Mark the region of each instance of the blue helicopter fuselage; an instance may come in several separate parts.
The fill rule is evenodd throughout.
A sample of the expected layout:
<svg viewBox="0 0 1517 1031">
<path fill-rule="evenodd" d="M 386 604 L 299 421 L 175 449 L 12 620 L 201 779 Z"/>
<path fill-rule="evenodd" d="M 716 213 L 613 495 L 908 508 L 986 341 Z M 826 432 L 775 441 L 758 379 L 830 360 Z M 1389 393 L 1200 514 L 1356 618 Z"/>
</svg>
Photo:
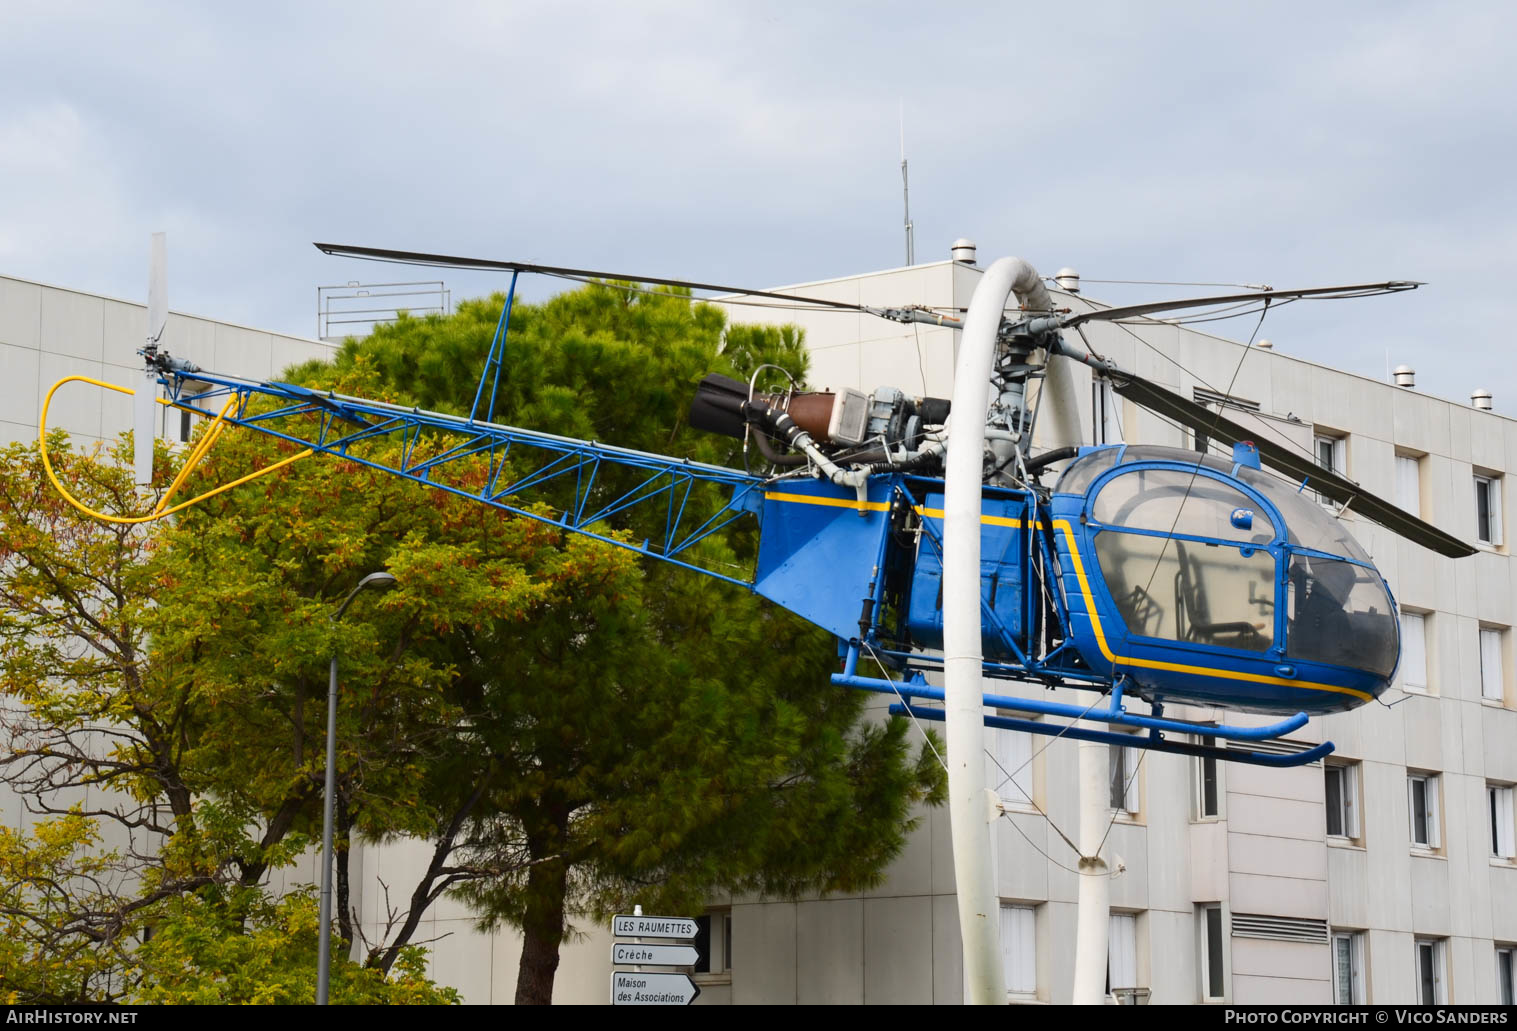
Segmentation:
<svg viewBox="0 0 1517 1031">
<path fill-rule="evenodd" d="M 986 487 L 982 504 L 981 577 L 982 642 L 987 676 L 1101 688 L 1116 683 L 1150 701 L 1179 702 L 1271 713 L 1324 713 L 1352 708 L 1378 696 L 1389 685 L 1399 658 L 1398 620 L 1389 590 L 1362 548 L 1313 496 L 1260 471 L 1245 448 L 1232 462 L 1175 449 L 1116 446 L 1083 450 L 1049 493 Z M 764 493 L 756 591 L 846 640 L 857 640 L 901 667 L 942 644 L 942 481 L 896 474 L 872 478 L 865 500 L 818 480 L 778 483 Z"/>
</svg>

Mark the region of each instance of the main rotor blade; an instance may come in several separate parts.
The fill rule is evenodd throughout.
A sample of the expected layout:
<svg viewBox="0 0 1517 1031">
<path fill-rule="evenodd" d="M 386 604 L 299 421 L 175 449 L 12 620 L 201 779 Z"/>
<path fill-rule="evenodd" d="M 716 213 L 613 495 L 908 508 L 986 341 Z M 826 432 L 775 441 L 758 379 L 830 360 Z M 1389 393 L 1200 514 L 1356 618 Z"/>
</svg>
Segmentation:
<svg viewBox="0 0 1517 1031">
<path fill-rule="evenodd" d="M 721 293 L 754 296 L 858 312 L 867 310 L 861 305 L 763 290 L 641 275 L 569 268 L 503 260 L 483 259 L 323 243 L 313 245 L 328 255 L 434 267 L 483 270 L 515 271 L 578 278 L 591 278 L 655 284 Z"/>
<path fill-rule="evenodd" d="M 1229 445 L 1244 441 L 1254 442 L 1264 463 L 1317 491 L 1335 502 L 1351 506 L 1351 510 L 1372 520 L 1405 538 L 1448 557 L 1464 557 L 1475 553 L 1475 548 L 1338 475 L 1319 466 L 1312 459 L 1273 442 L 1259 439 L 1258 434 L 1223 416 L 1162 386 L 1134 375 L 1120 372 L 1112 374 L 1113 390 L 1162 415 L 1188 426 L 1210 438 Z"/>
<path fill-rule="evenodd" d="M 1161 312 L 1252 301 L 1287 300 L 1305 297 L 1349 297 L 1398 292 L 1417 288 L 1422 283 L 1411 281 L 1390 281 L 1381 283 L 1285 290 L 1255 291 L 1237 294 L 1139 304 L 1075 314 L 1065 319 L 1062 324 L 1066 328 L 1072 328 L 1086 322 L 1101 321 L 1109 322 Z"/>
</svg>

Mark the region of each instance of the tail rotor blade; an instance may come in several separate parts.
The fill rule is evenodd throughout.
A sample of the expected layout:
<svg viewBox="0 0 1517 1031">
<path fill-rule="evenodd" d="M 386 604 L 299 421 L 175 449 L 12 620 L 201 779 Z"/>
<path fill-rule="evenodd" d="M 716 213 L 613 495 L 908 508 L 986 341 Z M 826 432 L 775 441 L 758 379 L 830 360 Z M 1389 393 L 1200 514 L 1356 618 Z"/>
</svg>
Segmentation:
<svg viewBox="0 0 1517 1031">
<path fill-rule="evenodd" d="M 167 315 L 166 256 L 166 235 L 161 232 L 152 234 L 150 276 L 148 296 L 147 346 L 157 346 L 165 327 Z"/>
<path fill-rule="evenodd" d="M 140 486 L 150 486 L 152 481 L 154 446 L 157 416 L 158 373 L 150 368 L 143 371 L 135 389 L 134 398 L 134 481 Z"/>
<path fill-rule="evenodd" d="M 144 371 L 134 393 L 134 479 L 139 486 L 150 486 L 152 481 L 153 456 L 157 414 L 158 373 L 150 363 Z M 156 350 L 166 325 L 167 313 L 166 258 L 166 235 L 160 232 L 152 234 L 146 334 L 144 349 L 149 355 Z"/>
</svg>

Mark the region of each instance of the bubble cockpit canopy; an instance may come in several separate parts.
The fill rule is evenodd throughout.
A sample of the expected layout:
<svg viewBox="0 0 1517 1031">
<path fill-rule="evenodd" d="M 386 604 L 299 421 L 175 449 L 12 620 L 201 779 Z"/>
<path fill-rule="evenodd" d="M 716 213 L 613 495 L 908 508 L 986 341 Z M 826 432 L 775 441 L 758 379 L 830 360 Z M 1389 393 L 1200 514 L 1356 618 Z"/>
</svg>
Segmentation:
<svg viewBox="0 0 1517 1031">
<path fill-rule="evenodd" d="M 1087 494 L 1084 511 L 1102 576 L 1130 637 L 1187 642 L 1361 670 L 1389 680 L 1399 653 L 1398 620 L 1385 583 L 1347 525 L 1324 507 L 1314 494 L 1251 466 L 1174 447 L 1116 445 L 1087 451 L 1067 466 L 1054 489 L 1058 494 Z"/>
</svg>

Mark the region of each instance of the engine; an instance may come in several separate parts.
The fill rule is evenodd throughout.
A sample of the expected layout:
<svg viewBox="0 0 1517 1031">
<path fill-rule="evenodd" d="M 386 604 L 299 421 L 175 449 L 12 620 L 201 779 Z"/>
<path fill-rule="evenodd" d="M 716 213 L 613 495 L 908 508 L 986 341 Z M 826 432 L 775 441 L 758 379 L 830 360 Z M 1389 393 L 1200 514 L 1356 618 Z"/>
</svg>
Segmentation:
<svg viewBox="0 0 1517 1031">
<path fill-rule="evenodd" d="M 741 439 L 752 429 L 755 444 L 772 464 L 784 466 L 815 462 L 829 478 L 842 482 L 828 467 L 843 467 L 865 473 L 890 469 L 926 470 L 941 463 L 944 427 L 951 403 L 946 399 L 909 396 L 895 387 L 878 387 L 872 394 L 849 387 L 836 391 L 797 391 L 784 394 L 749 394 L 748 384 L 714 373 L 700 383 L 689 413 L 691 426 Z"/>
</svg>

